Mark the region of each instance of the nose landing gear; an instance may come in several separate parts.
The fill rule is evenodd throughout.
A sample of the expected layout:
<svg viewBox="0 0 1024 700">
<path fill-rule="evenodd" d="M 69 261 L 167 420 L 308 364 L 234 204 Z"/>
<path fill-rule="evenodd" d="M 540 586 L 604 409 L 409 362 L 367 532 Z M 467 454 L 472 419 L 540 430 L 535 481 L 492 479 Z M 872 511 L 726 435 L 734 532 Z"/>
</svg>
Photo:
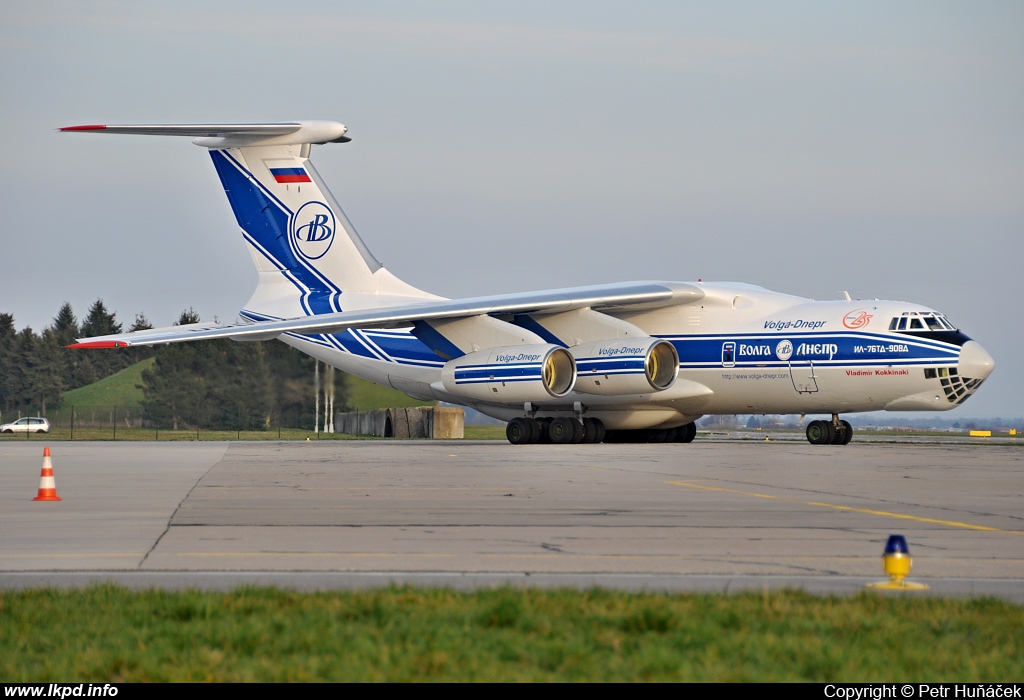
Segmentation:
<svg viewBox="0 0 1024 700">
<path fill-rule="evenodd" d="M 839 419 L 838 414 L 833 414 L 831 421 L 816 420 L 809 423 L 806 429 L 807 440 L 812 444 L 819 445 L 831 444 L 836 445 L 846 445 L 851 441 L 853 434 L 853 427 L 848 421 Z"/>
</svg>

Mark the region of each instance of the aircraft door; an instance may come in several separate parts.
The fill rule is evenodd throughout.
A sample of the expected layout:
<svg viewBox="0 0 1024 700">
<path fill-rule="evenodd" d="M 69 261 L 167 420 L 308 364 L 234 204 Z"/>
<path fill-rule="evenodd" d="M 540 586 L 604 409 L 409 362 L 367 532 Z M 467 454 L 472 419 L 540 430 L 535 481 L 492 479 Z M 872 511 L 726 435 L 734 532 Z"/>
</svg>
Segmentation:
<svg viewBox="0 0 1024 700">
<path fill-rule="evenodd" d="M 781 341 L 776 347 L 776 356 L 781 360 L 787 362 L 792 384 L 796 392 L 802 394 L 814 393 L 818 391 L 816 371 L 813 362 L 809 360 L 797 361 L 792 360 L 794 353 L 794 347 L 792 342 L 787 339 Z"/>
<path fill-rule="evenodd" d="M 736 347 L 736 343 L 731 341 L 723 343 L 722 350 L 722 366 L 728 368 L 735 367 Z"/>
<path fill-rule="evenodd" d="M 817 377 L 813 361 L 800 361 L 798 362 L 790 362 L 789 365 L 791 380 L 795 390 L 799 393 L 806 394 L 818 392 Z"/>
</svg>

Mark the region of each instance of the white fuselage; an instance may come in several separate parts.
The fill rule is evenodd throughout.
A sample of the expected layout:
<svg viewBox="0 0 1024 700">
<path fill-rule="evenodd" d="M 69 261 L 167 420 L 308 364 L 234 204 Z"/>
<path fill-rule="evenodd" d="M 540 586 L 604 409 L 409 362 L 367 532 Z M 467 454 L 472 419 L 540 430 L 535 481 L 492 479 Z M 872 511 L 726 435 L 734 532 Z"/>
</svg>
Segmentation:
<svg viewBox="0 0 1024 700">
<path fill-rule="evenodd" d="M 700 303 L 614 314 L 654 337 L 669 340 L 678 350 L 680 366 L 677 382 L 667 390 L 616 396 L 597 396 L 574 391 L 562 397 L 534 403 L 539 416 L 577 412 L 601 419 L 611 429 L 679 426 L 705 414 L 843 413 L 882 410 L 949 410 L 975 390 L 987 371 L 983 367 L 972 376 L 961 369 L 961 354 L 966 344 L 978 345 L 955 331 L 920 331 L 913 335 L 889 329 L 895 318 L 936 316 L 935 312 L 919 305 L 885 301 L 815 301 L 737 284 L 698 284 L 705 294 Z M 443 359 L 435 356 L 405 329 L 350 331 L 332 336 L 286 336 L 285 342 L 345 371 L 421 398 L 471 406 L 489 415 L 506 420 L 523 414 L 523 405 L 482 401 L 446 391 L 440 382 Z"/>
</svg>

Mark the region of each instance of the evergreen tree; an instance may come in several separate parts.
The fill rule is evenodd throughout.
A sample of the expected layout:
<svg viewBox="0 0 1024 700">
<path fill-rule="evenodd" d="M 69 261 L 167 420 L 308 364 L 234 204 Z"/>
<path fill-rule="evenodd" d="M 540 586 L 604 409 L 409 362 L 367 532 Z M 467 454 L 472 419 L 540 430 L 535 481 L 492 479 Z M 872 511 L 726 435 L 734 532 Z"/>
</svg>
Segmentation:
<svg viewBox="0 0 1024 700">
<path fill-rule="evenodd" d="M 56 354 L 63 382 L 66 388 L 72 388 L 83 386 L 91 381 L 82 382 L 80 367 L 85 358 L 82 353 L 67 350 L 66 346 L 73 344 L 80 335 L 78 323 L 70 303 L 65 302 L 54 319 L 50 329 L 50 334 L 47 340 L 60 348 Z M 87 373 L 91 378 L 95 373 L 91 369 Z"/>
<path fill-rule="evenodd" d="M 108 312 L 102 299 L 98 299 L 90 308 L 87 318 L 82 324 L 81 331 L 84 337 L 89 337 L 116 334 L 122 331 L 121 323 L 117 323 L 115 314 Z"/>
<path fill-rule="evenodd" d="M 31 328 L 27 327 L 14 336 L 9 355 L 9 363 L 4 378 L 5 387 L 9 400 L 7 406 L 8 410 L 24 410 L 31 402 L 31 371 L 29 365 L 35 353 L 36 345 L 36 337 Z"/>
<path fill-rule="evenodd" d="M 265 358 L 264 343 L 250 342 L 218 341 L 226 345 L 218 385 L 214 390 L 220 401 L 220 423 L 229 428 L 248 430 L 261 430 L 269 428 L 271 423 L 272 393 L 271 377 Z"/>
<path fill-rule="evenodd" d="M 46 416 L 49 409 L 60 408 L 67 385 L 63 369 L 67 363 L 67 351 L 63 346 L 59 337 L 50 329 L 46 329 L 36 343 L 35 353 L 30 363 L 29 371 L 30 397 L 33 408 L 38 405 L 41 415 Z"/>
<path fill-rule="evenodd" d="M 206 398 L 206 392 L 202 377 L 197 374 L 196 343 L 176 343 L 156 348 L 154 367 L 142 372 L 143 408 L 145 415 L 159 426 L 168 427 L 176 430 L 186 425 L 196 425 L 199 420 L 199 408 Z M 182 312 L 175 326 L 198 322 L 198 315 L 192 308 Z"/>
<path fill-rule="evenodd" d="M 54 319 L 51 328 L 58 342 L 65 346 L 74 343 L 81 333 L 70 302 L 65 302 Z"/>
<path fill-rule="evenodd" d="M 89 351 L 73 350 L 73 352 L 89 352 L 88 357 L 80 361 L 81 373 L 75 386 L 81 386 L 109 376 L 133 364 L 148 355 L 137 349 L 120 348 L 98 351 Z M 90 308 L 86 319 L 82 322 L 80 331 L 82 337 L 92 337 L 122 333 L 122 325 L 117 322 L 115 314 L 108 311 L 102 299 L 98 299 Z"/>
<path fill-rule="evenodd" d="M 132 325 L 129 329 L 129 332 L 136 332 L 136 331 L 152 329 L 153 327 L 143 312 L 138 312 Z"/>
<path fill-rule="evenodd" d="M 9 386 L 9 378 L 13 370 L 13 350 L 17 333 L 15 328 L 13 315 L 8 313 L 0 313 L 0 407 L 5 411 L 9 411 L 16 399 Z"/>
</svg>

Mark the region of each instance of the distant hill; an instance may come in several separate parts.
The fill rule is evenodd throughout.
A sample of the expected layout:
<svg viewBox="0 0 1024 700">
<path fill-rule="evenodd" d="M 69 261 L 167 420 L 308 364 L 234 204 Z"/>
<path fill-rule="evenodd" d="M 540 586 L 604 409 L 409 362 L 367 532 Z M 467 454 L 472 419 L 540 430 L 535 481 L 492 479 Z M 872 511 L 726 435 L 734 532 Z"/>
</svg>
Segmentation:
<svg viewBox="0 0 1024 700">
<path fill-rule="evenodd" d="M 115 406 L 126 408 L 135 408 L 140 406 L 143 399 L 143 391 L 137 387 L 142 384 L 141 372 L 153 366 L 156 358 L 149 358 L 87 386 L 65 392 L 62 407 Z"/>
</svg>

